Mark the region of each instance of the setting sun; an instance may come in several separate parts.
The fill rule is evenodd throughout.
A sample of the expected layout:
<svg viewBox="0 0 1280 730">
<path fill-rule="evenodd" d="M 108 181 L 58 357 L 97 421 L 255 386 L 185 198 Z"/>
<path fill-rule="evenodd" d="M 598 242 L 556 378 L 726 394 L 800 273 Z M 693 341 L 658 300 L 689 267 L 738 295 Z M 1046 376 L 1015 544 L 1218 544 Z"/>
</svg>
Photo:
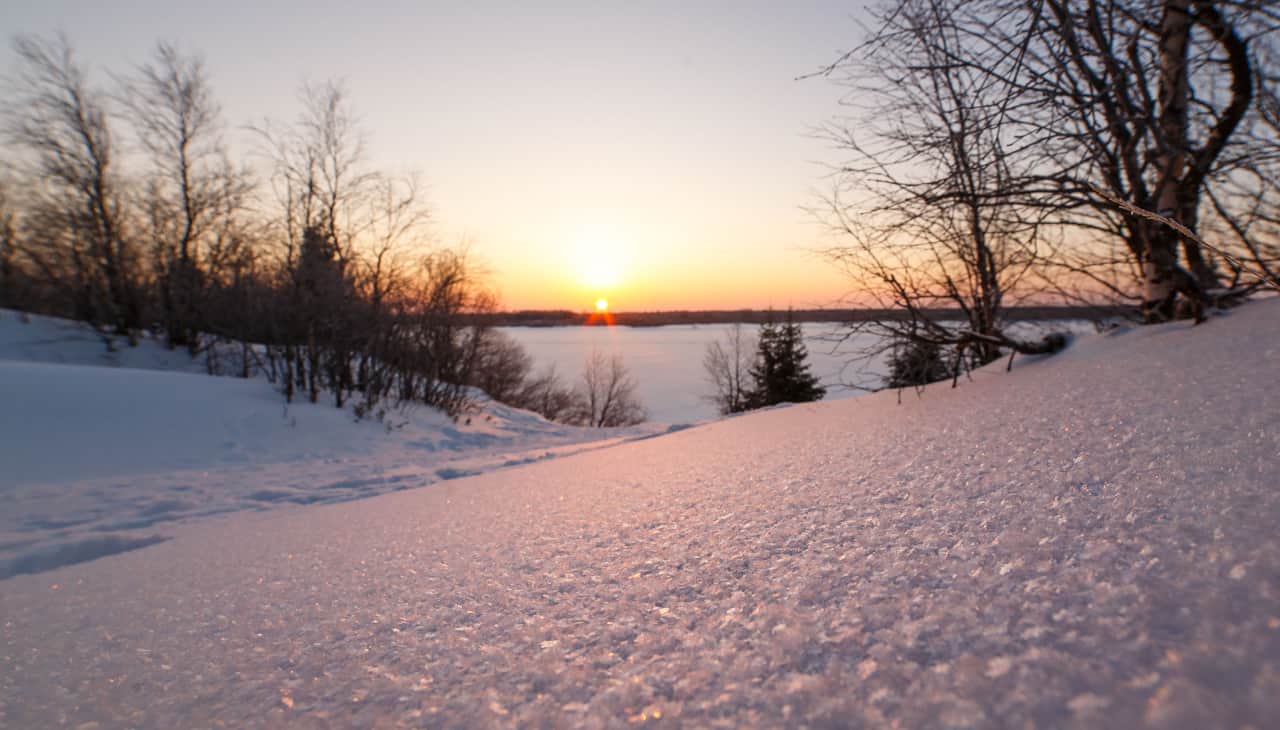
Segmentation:
<svg viewBox="0 0 1280 730">
<path fill-rule="evenodd" d="M 609 304 L 608 300 L 604 298 L 598 298 L 595 303 L 595 308 L 597 312 L 605 312 L 608 310 Z"/>
</svg>

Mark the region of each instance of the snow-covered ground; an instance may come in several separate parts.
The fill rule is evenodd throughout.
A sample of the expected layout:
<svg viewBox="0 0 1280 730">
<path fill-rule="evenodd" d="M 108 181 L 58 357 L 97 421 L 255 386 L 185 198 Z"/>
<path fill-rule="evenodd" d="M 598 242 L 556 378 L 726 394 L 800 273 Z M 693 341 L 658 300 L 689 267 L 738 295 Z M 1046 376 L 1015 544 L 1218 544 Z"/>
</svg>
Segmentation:
<svg viewBox="0 0 1280 730">
<path fill-rule="evenodd" d="M 147 340 L 109 352 L 99 337 L 76 323 L 0 310 L 0 505 L 0 577 L 76 562 L 163 539 L 163 524 L 239 510 L 258 510 L 282 503 L 307 504 L 349 500 L 572 453 L 666 431 L 665 424 L 606 430 L 567 427 L 491 401 L 458 423 L 427 407 L 391 413 L 381 422 L 355 419 L 350 409 L 339 410 L 328 403 L 286 403 L 264 378 L 208 377 L 205 363 Z"/>
<path fill-rule="evenodd" d="M 1280 711 L 1280 300 L 1251 304 L 1193 328 L 1184 322 L 1081 339 L 1060 356 L 983 369 L 959 387 L 910 392 L 771 409 L 654 438 L 363 500 L 224 515 L 166 527 L 163 542 L 93 561 L 0 581 L 0 726 L 11 727 L 624 727 L 635 726 L 1267 728 Z M 239 475 L 258 489 L 258 472 L 246 467 Z"/>
</svg>

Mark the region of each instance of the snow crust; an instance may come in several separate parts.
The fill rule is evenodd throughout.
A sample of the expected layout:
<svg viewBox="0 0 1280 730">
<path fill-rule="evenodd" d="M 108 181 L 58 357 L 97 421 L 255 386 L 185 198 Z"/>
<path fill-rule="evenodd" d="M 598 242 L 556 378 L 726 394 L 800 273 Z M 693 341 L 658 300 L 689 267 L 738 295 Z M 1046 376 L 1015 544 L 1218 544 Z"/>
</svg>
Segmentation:
<svg viewBox="0 0 1280 730">
<path fill-rule="evenodd" d="M 1182 323 L 1080 339 L 1060 356 L 981 370 L 957 389 L 934 385 L 923 391 L 779 408 L 609 448 L 348 503 L 233 514 L 173 527 L 167 541 L 104 559 L 0 581 L 0 726 L 197 727 L 633 727 L 879 727 L 1264 728 L 1280 715 L 1280 300 L 1245 306 L 1194 328 Z"/>
</svg>

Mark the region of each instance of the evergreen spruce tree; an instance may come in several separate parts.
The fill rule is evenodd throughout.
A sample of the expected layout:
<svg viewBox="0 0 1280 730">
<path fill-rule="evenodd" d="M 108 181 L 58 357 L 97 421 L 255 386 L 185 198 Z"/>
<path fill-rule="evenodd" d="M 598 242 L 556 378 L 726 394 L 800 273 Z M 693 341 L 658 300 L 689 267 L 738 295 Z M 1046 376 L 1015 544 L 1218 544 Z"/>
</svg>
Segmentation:
<svg viewBox="0 0 1280 730">
<path fill-rule="evenodd" d="M 768 320 L 760 325 L 757 335 L 757 353 L 750 372 L 754 385 L 746 397 L 746 407 L 751 410 L 780 402 L 773 399 L 771 385 L 776 381 L 775 374 L 777 368 L 776 357 L 778 330 L 771 308 Z"/>
<path fill-rule="evenodd" d="M 940 345 L 926 340 L 904 338 L 895 342 L 889 361 L 889 373 L 885 382 L 887 388 L 897 388 L 918 387 L 945 379 L 952 375 L 952 369 L 946 359 Z"/>
<path fill-rule="evenodd" d="M 759 331 L 757 357 L 751 372 L 755 385 L 749 399 L 751 407 L 760 407 L 783 403 L 795 403 L 819 400 L 825 395 L 825 389 L 819 385 L 817 377 L 810 373 L 807 361 L 807 349 L 804 344 L 802 327 L 794 321 L 792 311 L 788 310 L 786 321 L 780 324 L 775 322 L 771 310 L 769 320 L 762 324 Z"/>
</svg>

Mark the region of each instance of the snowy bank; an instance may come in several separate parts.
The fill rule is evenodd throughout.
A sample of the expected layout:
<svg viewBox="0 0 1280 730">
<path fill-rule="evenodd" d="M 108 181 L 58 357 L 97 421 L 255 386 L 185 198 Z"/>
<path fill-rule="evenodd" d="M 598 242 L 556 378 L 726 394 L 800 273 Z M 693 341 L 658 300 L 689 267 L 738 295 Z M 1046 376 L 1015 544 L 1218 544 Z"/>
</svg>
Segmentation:
<svg viewBox="0 0 1280 730">
<path fill-rule="evenodd" d="M 1056 358 L 979 371 L 959 388 L 929 387 L 920 399 L 910 392 L 775 409 L 637 442 L 364 500 L 227 515 L 173 527 L 164 542 L 103 559 L 0 582 L 0 725 L 229 726 L 623 727 L 627 726 L 1022 727 L 1269 727 L 1280 714 L 1280 394 L 1280 300 L 1252 304 L 1194 328 L 1182 323 L 1084 339 Z"/>
<path fill-rule="evenodd" d="M 276 504 L 310 504 L 349 500 L 529 462 L 664 432 L 663 424 L 605 430 L 568 427 L 482 398 L 478 410 L 456 423 L 438 411 L 423 407 L 390 412 L 384 420 L 357 420 L 350 411 L 326 403 L 286 402 L 265 378 L 209 377 L 204 362 L 150 340 L 108 351 L 100 337 L 80 324 L 46 317 L 23 317 L 0 309 L 0 501 L 0 577 L 43 570 L 162 540 L 162 524 L 242 510 L 260 510 Z"/>
</svg>

